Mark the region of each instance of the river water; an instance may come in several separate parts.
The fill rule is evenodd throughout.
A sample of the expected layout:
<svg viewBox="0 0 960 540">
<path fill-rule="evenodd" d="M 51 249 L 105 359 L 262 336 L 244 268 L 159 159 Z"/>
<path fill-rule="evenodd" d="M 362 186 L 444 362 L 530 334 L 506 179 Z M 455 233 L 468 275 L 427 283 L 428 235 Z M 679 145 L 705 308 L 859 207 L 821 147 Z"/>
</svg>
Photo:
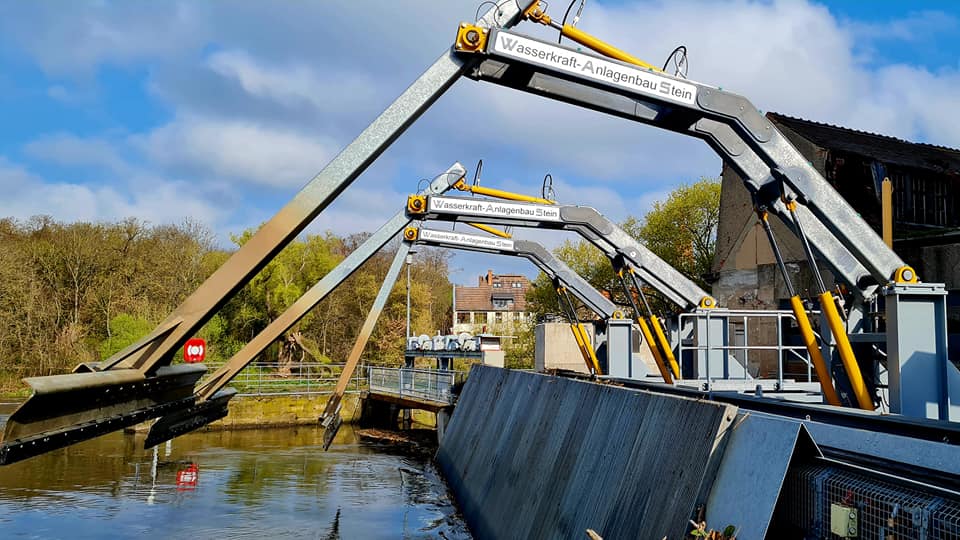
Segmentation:
<svg viewBox="0 0 960 540">
<path fill-rule="evenodd" d="M 471 538 L 464 523 L 455 509 L 447 488 L 428 455 L 398 451 L 397 447 L 361 442 L 348 424 L 343 426 L 328 453 L 322 450 L 322 431 L 313 427 L 209 432 L 185 435 L 151 450 L 143 450 L 143 435 L 115 433 L 5 467 L 0 468 L 0 538 L 270 538 L 368 539 L 425 538 Z M 0 408 L 1 425 L 11 408 Z"/>
</svg>

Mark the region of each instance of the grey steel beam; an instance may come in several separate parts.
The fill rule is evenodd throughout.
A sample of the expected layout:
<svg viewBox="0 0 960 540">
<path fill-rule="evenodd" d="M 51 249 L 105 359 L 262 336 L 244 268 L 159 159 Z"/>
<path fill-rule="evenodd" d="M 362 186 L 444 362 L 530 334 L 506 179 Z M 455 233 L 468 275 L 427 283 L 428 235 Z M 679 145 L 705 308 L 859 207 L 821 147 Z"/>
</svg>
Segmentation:
<svg viewBox="0 0 960 540">
<path fill-rule="evenodd" d="M 784 179 L 785 189 L 797 195 L 813 215 L 801 217 L 815 248 L 841 279 L 871 295 L 875 289 L 864 287 L 863 275 L 871 275 L 878 283 L 888 283 L 904 264 L 768 120 L 746 98 L 705 85 L 638 68 L 632 65 L 504 31 L 492 30 L 487 41 L 486 60 L 469 76 L 620 116 L 703 139 L 744 177 L 749 189 L 758 193 L 779 196 L 781 189 L 780 179 Z M 772 210 L 788 224 L 790 220 L 781 203 L 770 200 Z"/>
<path fill-rule="evenodd" d="M 556 279 L 570 290 L 573 294 L 593 311 L 604 318 L 622 318 L 622 313 L 617 306 L 540 244 L 532 241 L 500 238 L 447 231 L 419 228 L 414 243 L 419 245 L 526 258 L 552 279 Z M 409 236 L 405 233 L 405 240 L 409 241 Z"/>
<path fill-rule="evenodd" d="M 208 399 L 221 389 L 266 348 L 288 330 L 386 244 L 404 230 L 412 221 L 402 211 L 391 218 L 318 282 L 308 290 L 276 319 L 258 334 L 210 377 L 196 392 L 201 399 Z M 461 164 L 455 163 L 445 172 L 435 178 L 425 192 L 434 194 L 443 193 L 466 175 L 466 171 Z"/>
<path fill-rule="evenodd" d="M 497 225 L 572 231 L 580 234 L 610 257 L 622 256 L 632 264 L 643 281 L 685 310 L 697 307 L 704 298 L 712 297 L 681 273 L 661 259 L 593 208 L 578 206 L 555 205 L 549 206 L 530 203 L 502 202 L 485 199 L 429 196 L 424 202 L 423 214 L 411 213 L 412 217 L 420 216 L 424 219 L 460 222 L 477 222 Z"/>
<path fill-rule="evenodd" d="M 174 353 L 192 335 L 235 293 L 244 285 L 346 188 L 399 136 L 456 81 L 480 59 L 460 58 L 451 48 L 444 53 L 356 138 L 325 166 L 300 192 L 263 226 L 160 325 L 167 325 L 171 320 L 180 319 L 176 327 L 149 343 L 142 341 L 130 349 L 113 356 L 101 365 L 101 369 L 128 368 L 146 374 L 171 361 Z M 512 26 L 518 20 L 519 6 L 514 2 L 502 2 L 489 9 L 477 23 L 480 27 Z"/>
<path fill-rule="evenodd" d="M 358 364 L 362 353 L 382 312 L 411 248 L 410 243 L 402 242 L 397 251 L 380 289 L 356 338 L 353 346 L 341 373 L 334 391 L 329 398 L 320 420 L 324 428 L 323 446 L 326 451 L 332 442 L 342 421 L 339 415 L 341 399 Z"/>
</svg>

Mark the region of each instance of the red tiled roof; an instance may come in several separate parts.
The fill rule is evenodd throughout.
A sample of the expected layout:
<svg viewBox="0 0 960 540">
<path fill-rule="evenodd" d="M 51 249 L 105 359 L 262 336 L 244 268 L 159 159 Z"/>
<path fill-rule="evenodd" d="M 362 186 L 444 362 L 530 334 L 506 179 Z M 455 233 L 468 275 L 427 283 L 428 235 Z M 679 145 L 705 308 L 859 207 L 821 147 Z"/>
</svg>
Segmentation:
<svg viewBox="0 0 960 540">
<path fill-rule="evenodd" d="M 526 293 L 532 285 L 528 278 L 522 275 L 514 274 L 508 274 L 500 275 L 492 274 L 489 284 L 485 275 L 480 281 L 480 285 L 473 287 L 459 285 L 455 287 L 455 308 L 457 312 L 465 312 L 508 311 L 519 312 L 526 311 Z M 494 297 L 501 299 L 513 299 L 513 306 L 508 309 L 495 309 L 492 301 Z M 521 283 L 519 287 L 512 286 L 513 283 Z M 494 287 L 493 283 L 499 283 L 501 287 Z"/>
</svg>

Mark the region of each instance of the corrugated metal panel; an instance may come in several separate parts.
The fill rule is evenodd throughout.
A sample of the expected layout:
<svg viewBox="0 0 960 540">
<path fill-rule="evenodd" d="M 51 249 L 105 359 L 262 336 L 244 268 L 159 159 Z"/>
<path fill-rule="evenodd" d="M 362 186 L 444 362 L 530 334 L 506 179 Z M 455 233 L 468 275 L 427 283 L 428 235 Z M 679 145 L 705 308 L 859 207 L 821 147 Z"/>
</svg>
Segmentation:
<svg viewBox="0 0 960 540">
<path fill-rule="evenodd" d="M 718 438 L 725 433 L 737 410 L 732 406 L 522 372 L 474 366 L 440 447 L 438 460 L 476 538 L 584 538 L 587 527 L 598 531 L 605 539 L 683 537 L 697 501 Z"/>
</svg>

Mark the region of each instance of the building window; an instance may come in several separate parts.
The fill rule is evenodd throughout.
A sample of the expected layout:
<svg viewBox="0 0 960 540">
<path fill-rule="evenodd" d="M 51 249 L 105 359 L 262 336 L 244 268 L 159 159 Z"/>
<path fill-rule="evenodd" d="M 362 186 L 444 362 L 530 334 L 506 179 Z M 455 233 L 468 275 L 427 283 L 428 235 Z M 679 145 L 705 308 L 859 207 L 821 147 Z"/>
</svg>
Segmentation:
<svg viewBox="0 0 960 540">
<path fill-rule="evenodd" d="M 897 222 L 921 225 L 942 226 L 955 226 L 960 223 L 957 215 L 956 200 L 948 184 L 944 179 L 936 178 L 926 178 L 900 173 L 891 174 L 894 185 L 894 217 Z"/>
<path fill-rule="evenodd" d="M 492 298 L 493 307 L 498 310 L 503 310 L 512 308 L 513 304 L 513 300 L 505 298 Z"/>
<path fill-rule="evenodd" d="M 470 322 L 469 320 L 470 318 L 469 316 L 470 314 L 466 312 L 458 312 L 457 315 L 457 322 L 462 324 Z"/>
<path fill-rule="evenodd" d="M 519 282 L 515 282 L 510 285 L 514 288 L 522 288 L 523 284 Z"/>
<path fill-rule="evenodd" d="M 494 287 L 492 288 L 500 288 L 502 287 L 502 283 L 498 282 L 494 282 L 492 286 Z"/>
<path fill-rule="evenodd" d="M 500 312 L 496 312 L 494 316 L 494 322 L 497 323 L 502 323 L 503 321 L 503 314 Z"/>
</svg>

